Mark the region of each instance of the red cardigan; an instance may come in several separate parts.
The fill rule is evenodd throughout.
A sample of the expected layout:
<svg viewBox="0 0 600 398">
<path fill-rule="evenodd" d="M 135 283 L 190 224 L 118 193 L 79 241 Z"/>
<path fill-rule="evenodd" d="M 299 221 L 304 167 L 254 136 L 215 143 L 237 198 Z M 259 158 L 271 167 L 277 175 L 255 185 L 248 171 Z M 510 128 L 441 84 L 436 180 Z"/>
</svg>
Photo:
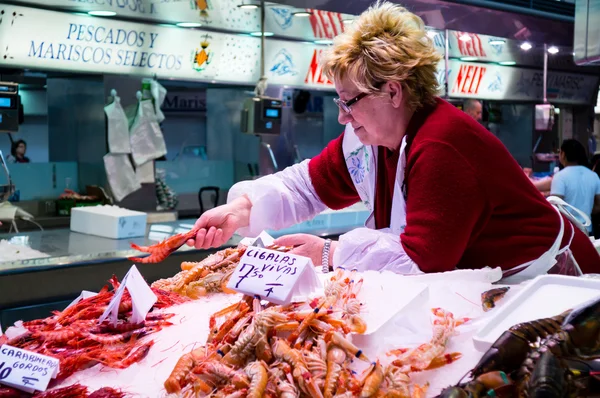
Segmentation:
<svg viewBox="0 0 600 398">
<path fill-rule="evenodd" d="M 424 272 L 443 272 L 457 268 L 474 269 L 489 266 L 507 270 L 537 258 L 550 248 L 556 238 L 559 227 L 557 213 L 530 181 L 500 140 L 464 113 L 442 99 L 437 99 L 436 105 L 423 108 L 414 114 L 407 129 L 407 166 L 405 172 L 407 215 L 407 226 L 400 239 L 407 254 Z M 314 187 L 321 200 L 331 209 L 341 209 L 360 201 L 345 163 L 342 147 L 343 133 L 309 162 L 309 172 Z M 376 228 L 389 227 L 393 190 L 398 154 L 380 147 L 377 182 L 375 204 Z M 600 273 L 600 257 L 587 236 L 577 229 L 571 247 L 583 273 Z M 563 245 L 569 242 L 570 228 L 567 223 Z"/>
</svg>

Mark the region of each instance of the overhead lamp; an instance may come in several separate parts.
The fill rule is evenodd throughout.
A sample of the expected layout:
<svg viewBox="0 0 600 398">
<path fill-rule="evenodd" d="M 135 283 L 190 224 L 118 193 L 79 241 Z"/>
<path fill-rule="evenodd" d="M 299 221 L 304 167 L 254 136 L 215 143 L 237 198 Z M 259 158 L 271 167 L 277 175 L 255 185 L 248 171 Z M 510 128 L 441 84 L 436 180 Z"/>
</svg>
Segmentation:
<svg viewBox="0 0 600 398">
<path fill-rule="evenodd" d="M 502 39 L 493 39 L 489 41 L 490 46 L 491 45 L 502 45 L 506 43 L 506 40 Z"/>
<path fill-rule="evenodd" d="M 462 42 L 467 42 L 471 40 L 471 36 L 469 34 L 465 33 L 464 33 L 459 36 L 459 40 L 464 41 Z"/>
<path fill-rule="evenodd" d="M 465 57 L 461 57 L 460 60 L 463 61 L 474 61 L 478 60 L 478 58 L 473 56 L 469 56 Z"/>
<path fill-rule="evenodd" d="M 296 17 L 309 17 L 314 14 L 313 13 L 309 11 L 303 10 L 304 11 L 300 11 L 292 12 L 292 15 Z"/>
<path fill-rule="evenodd" d="M 115 16 L 117 12 L 105 10 L 93 10 L 95 11 L 90 11 L 89 10 L 88 15 L 102 17 L 108 17 Z"/>
<path fill-rule="evenodd" d="M 183 28 L 193 28 L 203 26 L 199 23 L 195 22 L 179 22 L 181 23 L 177 23 L 176 25 Z"/>
<path fill-rule="evenodd" d="M 552 47 L 549 47 L 547 51 L 549 52 L 547 53 L 553 54 L 557 54 L 559 51 L 558 47 L 554 46 L 550 46 Z"/>
<path fill-rule="evenodd" d="M 259 37 L 263 36 L 263 33 L 261 32 L 251 32 L 250 35 L 252 36 Z M 275 34 L 272 32 L 264 32 L 264 36 L 267 37 L 272 36 Z"/>
<path fill-rule="evenodd" d="M 256 9 L 260 7 L 260 5 L 256 3 L 243 3 L 239 5 L 236 7 L 243 9 Z"/>
<path fill-rule="evenodd" d="M 344 24 L 350 24 L 354 22 L 354 19 L 343 19 L 342 22 Z"/>
<path fill-rule="evenodd" d="M 532 46 L 529 42 L 525 42 L 521 44 L 520 47 L 522 50 L 527 51 L 531 49 L 532 47 Z"/>
<path fill-rule="evenodd" d="M 427 32 L 427 36 L 433 39 L 434 38 L 435 38 L 438 33 L 436 31 L 432 30 L 428 30 Z"/>
<path fill-rule="evenodd" d="M 500 61 L 499 63 L 500 65 L 509 66 L 514 65 L 517 63 L 514 61 Z"/>
<path fill-rule="evenodd" d="M 322 39 L 320 40 L 316 40 L 313 42 L 314 44 L 325 45 L 329 45 L 333 43 L 333 41 L 329 39 Z"/>
</svg>

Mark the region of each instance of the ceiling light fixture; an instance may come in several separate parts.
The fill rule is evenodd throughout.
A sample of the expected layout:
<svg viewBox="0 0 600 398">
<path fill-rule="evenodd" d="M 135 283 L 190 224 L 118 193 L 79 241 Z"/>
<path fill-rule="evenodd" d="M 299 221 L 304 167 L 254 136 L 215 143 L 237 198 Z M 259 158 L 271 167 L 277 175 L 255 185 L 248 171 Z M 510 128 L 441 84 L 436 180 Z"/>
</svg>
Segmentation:
<svg viewBox="0 0 600 398">
<path fill-rule="evenodd" d="M 502 45 L 506 43 L 506 40 L 502 39 L 493 39 L 489 41 L 490 46 L 491 45 Z"/>
<path fill-rule="evenodd" d="M 549 47 L 547 51 L 549 52 L 547 53 L 553 54 L 557 54 L 559 51 L 558 47 L 554 46 L 550 46 L 552 47 Z"/>
<path fill-rule="evenodd" d="M 252 36 L 259 37 L 261 37 L 263 34 L 262 32 L 253 32 L 249 34 Z M 264 32 L 264 35 L 266 37 L 272 36 L 275 34 L 272 32 Z"/>
<path fill-rule="evenodd" d="M 329 39 L 322 39 L 320 40 L 316 40 L 313 42 L 314 44 L 325 45 L 329 45 L 333 43 L 333 41 Z"/>
<path fill-rule="evenodd" d="M 115 14 L 117 13 L 113 11 L 101 10 L 96 10 L 94 11 L 90 11 L 89 10 L 88 15 L 102 17 L 109 17 L 117 15 Z"/>
<path fill-rule="evenodd" d="M 310 17 L 312 14 L 313 16 L 312 12 L 303 10 L 305 11 L 297 11 L 292 13 L 293 16 L 298 17 Z"/>
<path fill-rule="evenodd" d="M 478 60 L 478 58 L 473 56 L 469 56 L 465 57 L 461 57 L 460 60 L 463 61 L 474 61 Z"/>
<path fill-rule="evenodd" d="M 499 63 L 500 65 L 509 66 L 514 65 L 517 63 L 514 61 L 500 61 Z"/>
<path fill-rule="evenodd" d="M 354 20 L 352 19 L 344 19 L 343 18 L 342 23 L 346 24 L 350 24 L 354 22 Z"/>
<path fill-rule="evenodd" d="M 520 47 L 522 50 L 527 51 L 531 49 L 532 47 L 532 46 L 529 42 L 525 42 L 521 44 Z"/>
<path fill-rule="evenodd" d="M 183 28 L 193 28 L 203 26 L 199 23 L 195 22 L 179 22 L 181 23 L 177 23 L 176 25 Z"/>
</svg>

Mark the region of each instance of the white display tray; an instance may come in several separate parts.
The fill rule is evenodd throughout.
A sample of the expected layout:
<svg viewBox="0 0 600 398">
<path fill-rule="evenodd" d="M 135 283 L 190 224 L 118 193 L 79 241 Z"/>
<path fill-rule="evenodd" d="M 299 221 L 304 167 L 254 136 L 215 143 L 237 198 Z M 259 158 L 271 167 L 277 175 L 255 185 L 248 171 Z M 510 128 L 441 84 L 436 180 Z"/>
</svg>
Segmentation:
<svg viewBox="0 0 600 398">
<path fill-rule="evenodd" d="M 484 326 L 474 335 L 473 340 L 475 347 L 480 351 L 484 352 L 501 336 L 504 331 L 519 323 L 558 315 L 563 312 L 600 296 L 600 280 L 576 277 L 556 275 L 542 275 L 529 282 L 523 289 L 500 307 L 496 309 L 496 313 L 491 315 Z"/>
</svg>

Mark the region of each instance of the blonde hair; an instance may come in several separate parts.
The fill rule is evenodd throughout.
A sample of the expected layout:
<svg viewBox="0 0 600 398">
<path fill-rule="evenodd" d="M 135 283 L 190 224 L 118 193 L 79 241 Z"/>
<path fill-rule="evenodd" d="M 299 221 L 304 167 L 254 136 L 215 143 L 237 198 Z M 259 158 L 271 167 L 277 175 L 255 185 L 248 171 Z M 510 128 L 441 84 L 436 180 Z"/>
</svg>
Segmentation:
<svg viewBox="0 0 600 398">
<path fill-rule="evenodd" d="M 407 97 L 409 107 L 416 109 L 425 104 L 434 102 L 439 88 L 436 73 L 441 56 L 436 50 L 431 39 L 427 35 L 424 24 L 421 18 L 398 5 L 385 1 L 378 1 L 363 13 L 340 35 L 335 38 L 332 47 L 324 52 L 320 61 L 324 72 L 330 80 L 347 78 L 358 87 L 361 92 L 376 93 L 382 84 L 388 81 L 400 82 Z"/>
</svg>

